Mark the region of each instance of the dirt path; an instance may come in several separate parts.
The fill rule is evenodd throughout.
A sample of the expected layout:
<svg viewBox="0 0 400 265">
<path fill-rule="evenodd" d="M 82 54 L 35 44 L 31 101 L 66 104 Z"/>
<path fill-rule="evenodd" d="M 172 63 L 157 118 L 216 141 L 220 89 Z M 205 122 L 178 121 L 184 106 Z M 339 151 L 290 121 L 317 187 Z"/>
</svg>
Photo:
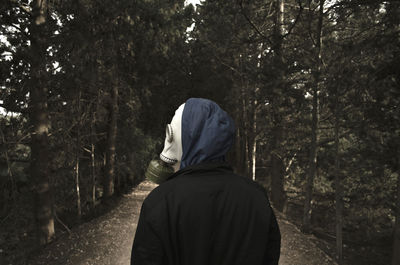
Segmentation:
<svg viewBox="0 0 400 265">
<path fill-rule="evenodd" d="M 131 248 L 142 202 L 146 195 L 156 186 L 148 182 L 142 182 L 134 191 L 123 198 L 116 208 L 104 215 L 80 226 L 72 230 L 71 234 L 60 239 L 50 245 L 39 255 L 34 259 L 27 263 L 34 265 L 109 265 L 128 265 L 130 261 Z M 282 245 L 280 265 L 337 265 L 331 259 L 315 246 L 310 237 L 304 235 L 293 225 L 283 219 L 279 220 L 282 237 Z"/>
</svg>

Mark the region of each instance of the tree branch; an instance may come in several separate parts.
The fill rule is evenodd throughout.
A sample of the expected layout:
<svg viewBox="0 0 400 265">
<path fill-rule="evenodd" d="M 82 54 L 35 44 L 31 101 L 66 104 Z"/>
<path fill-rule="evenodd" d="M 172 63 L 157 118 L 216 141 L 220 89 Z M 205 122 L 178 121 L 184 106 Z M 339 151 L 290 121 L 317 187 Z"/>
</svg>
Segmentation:
<svg viewBox="0 0 400 265">
<path fill-rule="evenodd" d="M 325 146 L 326 145 L 330 143 L 335 141 L 336 140 L 332 138 L 328 138 L 318 142 L 317 145 L 319 147 Z M 340 135 L 339 134 L 339 138 L 341 138 L 347 136 L 349 133 L 350 135 L 351 130 L 349 130 L 345 132 Z"/>
<path fill-rule="evenodd" d="M 303 7 L 301 3 L 301 0 L 298 0 L 299 10 L 299 11 L 296 17 L 294 22 L 293 22 L 289 28 L 287 33 L 282 36 L 282 39 L 286 38 L 287 36 L 291 34 L 291 32 L 297 23 L 302 13 L 303 9 Z"/>
<path fill-rule="evenodd" d="M 243 4 L 243 0 L 242 0 L 239 2 L 240 10 L 241 8 L 241 13 L 244 17 L 246 20 L 250 25 L 257 33 L 258 34 L 264 39 L 271 45 L 272 45 L 272 41 L 260 31 L 257 27 L 250 19 L 247 15 L 244 10 Z"/>
<path fill-rule="evenodd" d="M 71 235 L 71 231 L 65 223 L 63 223 L 56 213 L 57 212 L 54 212 L 54 216 L 59 223 L 65 228 L 69 235 Z"/>
<path fill-rule="evenodd" d="M 351 1 L 347 0 L 343 0 L 339 2 L 334 4 L 328 8 L 326 10 L 324 13 L 325 14 L 329 13 L 331 10 L 337 7 L 343 6 L 347 7 L 364 6 L 368 5 L 381 3 L 388 2 L 396 2 L 399 0 L 388 0 L 390 1 L 384 0 L 379 0 L 381 1 L 373 0 L 355 0 Z"/>
</svg>

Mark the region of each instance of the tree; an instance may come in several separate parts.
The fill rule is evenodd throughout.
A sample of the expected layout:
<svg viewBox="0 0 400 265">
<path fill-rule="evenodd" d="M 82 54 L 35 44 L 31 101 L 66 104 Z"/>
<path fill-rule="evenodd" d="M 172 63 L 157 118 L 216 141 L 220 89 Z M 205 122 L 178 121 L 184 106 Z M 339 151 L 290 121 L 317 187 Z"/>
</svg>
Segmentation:
<svg viewBox="0 0 400 265">
<path fill-rule="evenodd" d="M 343 254 L 343 242 L 363 252 L 350 242 L 380 237 L 389 239 L 389 233 L 393 233 L 393 264 L 398 264 L 399 232 L 398 194 L 399 134 L 399 70 L 399 7 L 397 1 L 350 1 L 241 0 L 234 3 L 206 1 L 195 10 L 181 1 L 103 1 L 99 0 L 43 1 L 39 9 L 36 0 L 29 6 L 26 1 L 10 0 L 0 6 L 0 105 L 8 114 L 1 117 L 0 187 L 6 191 L 2 193 L 0 214 L 6 228 L 15 225 L 8 216 L 16 217 L 19 207 L 30 207 L 23 204 L 28 193 L 19 188 L 29 180 L 33 182 L 37 195 L 40 187 L 50 187 L 36 200 L 41 216 L 43 242 L 48 242 L 51 214 L 43 209 L 51 209 L 67 225 L 75 223 L 78 218 L 68 213 L 75 212 L 84 216 L 94 209 L 101 194 L 106 198 L 141 181 L 148 161 L 161 151 L 164 127 L 178 105 L 190 97 L 205 97 L 215 100 L 234 117 L 237 130 L 234 150 L 228 157 L 237 172 L 251 177 L 269 188 L 274 206 L 304 225 L 305 230 L 335 236 L 338 260 L 350 258 L 351 252 Z M 29 226 L 14 231 L 30 234 Z M 368 260 L 374 252 L 366 249 L 364 255 Z M 25 165 L 31 156 L 33 171 Z M 390 258 L 386 255 L 380 262 L 388 264 Z M 193 31 L 186 30 L 195 21 Z M 30 216 L 19 216 L 26 221 Z"/>
<path fill-rule="evenodd" d="M 107 142 L 105 164 L 105 171 L 103 191 L 104 193 L 103 197 L 107 199 L 109 197 L 113 194 L 114 190 L 115 172 L 116 148 L 117 126 L 118 104 L 118 77 L 117 80 L 113 82 L 112 81 L 111 98 L 108 109 L 109 113 L 108 123 L 107 138 Z"/>
<path fill-rule="evenodd" d="M 30 113 L 30 121 L 32 126 L 31 141 L 31 177 L 33 184 L 35 207 L 35 215 L 37 226 L 38 241 L 42 245 L 50 242 L 54 235 L 53 198 L 49 178 L 49 167 L 48 163 L 49 147 L 48 139 L 49 125 L 49 121 L 47 104 L 48 80 L 46 65 L 46 56 L 48 32 L 47 20 L 48 18 L 48 4 L 46 0 L 37 0 L 32 2 L 32 17 L 29 30 L 31 43 L 30 50 L 30 101 L 29 105 Z"/>
<path fill-rule="evenodd" d="M 285 201 L 284 186 L 284 165 L 282 153 L 280 151 L 281 145 L 283 141 L 283 124 L 284 117 L 279 110 L 283 103 L 281 97 L 277 96 L 271 99 L 272 109 L 273 114 L 272 115 L 273 126 L 272 131 L 271 158 L 271 200 L 279 211 L 283 210 Z M 283 91 L 287 90 L 287 84 L 285 81 L 285 72 L 286 72 L 283 54 L 283 44 L 285 29 L 285 13 L 284 9 L 285 1 L 283 0 L 275 1 L 275 19 L 273 39 L 273 47 L 274 53 L 273 62 L 277 72 L 276 80 L 277 88 L 272 88 L 279 92 L 277 94 L 283 93 Z"/>
<path fill-rule="evenodd" d="M 400 199 L 400 173 L 398 170 L 397 175 L 397 194 L 396 207 L 395 228 L 394 226 L 393 240 L 392 265 L 398 264 L 400 260 L 400 256 L 399 252 L 400 246 Z M 398 155 L 397 159 L 399 159 L 400 155 Z"/>
</svg>

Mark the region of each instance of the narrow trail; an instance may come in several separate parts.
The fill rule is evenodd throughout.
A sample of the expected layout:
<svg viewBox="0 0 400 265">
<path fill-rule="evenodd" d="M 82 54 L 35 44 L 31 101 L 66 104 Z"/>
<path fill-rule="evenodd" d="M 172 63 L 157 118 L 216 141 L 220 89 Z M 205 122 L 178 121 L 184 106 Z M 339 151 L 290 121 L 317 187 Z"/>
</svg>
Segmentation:
<svg viewBox="0 0 400 265">
<path fill-rule="evenodd" d="M 142 202 L 147 195 L 156 185 L 149 182 L 145 181 L 129 194 L 125 195 L 119 203 L 117 207 L 105 214 L 72 230 L 70 235 L 62 237 L 47 247 L 37 256 L 26 264 L 39 265 L 123 265 L 128 265 L 130 261 L 131 248 Z M 315 246 L 309 236 L 305 236 L 292 224 L 279 217 L 279 221 L 282 237 L 282 243 L 280 265 L 336 265 L 336 263 L 321 250 Z"/>
</svg>

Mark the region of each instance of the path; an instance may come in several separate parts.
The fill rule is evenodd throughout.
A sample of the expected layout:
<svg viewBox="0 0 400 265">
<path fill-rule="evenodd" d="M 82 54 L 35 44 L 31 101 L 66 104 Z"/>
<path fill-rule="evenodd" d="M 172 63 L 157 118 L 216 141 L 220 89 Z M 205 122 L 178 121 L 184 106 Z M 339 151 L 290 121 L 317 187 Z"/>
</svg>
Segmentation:
<svg viewBox="0 0 400 265">
<path fill-rule="evenodd" d="M 38 256 L 27 264 L 39 265 L 129 265 L 131 249 L 134 235 L 142 202 L 146 195 L 156 186 L 148 181 L 142 183 L 131 193 L 124 196 L 118 206 L 106 214 L 80 226 L 72 230 L 71 234 L 62 238 L 51 244 Z M 305 236 L 292 224 L 284 220 L 279 220 L 282 237 L 282 244 L 280 265 L 337 265 L 331 259 L 315 246 L 309 236 Z"/>
</svg>

